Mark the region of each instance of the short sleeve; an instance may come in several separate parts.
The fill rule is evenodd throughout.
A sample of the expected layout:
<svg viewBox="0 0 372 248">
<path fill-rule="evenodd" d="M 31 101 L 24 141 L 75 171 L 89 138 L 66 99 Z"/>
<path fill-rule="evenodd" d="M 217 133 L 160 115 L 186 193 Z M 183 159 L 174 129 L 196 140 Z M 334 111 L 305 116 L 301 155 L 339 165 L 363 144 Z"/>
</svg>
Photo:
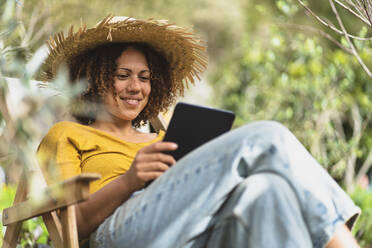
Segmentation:
<svg viewBox="0 0 372 248">
<path fill-rule="evenodd" d="M 77 148 L 76 144 L 73 143 L 69 137 L 72 134 L 69 134 L 69 127 L 65 124 L 57 124 L 51 128 L 47 134 L 43 139 L 40 144 L 37 151 L 37 156 L 39 164 L 48 183 L 52 183 L 56 181 L 64 180 L 71 177 L 75 176 L 81 173 L 81 159 L 79 151 Z"/>
</svg>

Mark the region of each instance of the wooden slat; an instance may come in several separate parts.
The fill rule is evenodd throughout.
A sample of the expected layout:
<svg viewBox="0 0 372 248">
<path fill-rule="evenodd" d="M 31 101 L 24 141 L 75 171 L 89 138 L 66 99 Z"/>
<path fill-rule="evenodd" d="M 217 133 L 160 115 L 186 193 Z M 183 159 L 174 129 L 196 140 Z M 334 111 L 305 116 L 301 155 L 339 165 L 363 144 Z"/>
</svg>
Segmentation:
<svg viewBox="0 0 372 248">
<path fill-rule="evenodd" d="M 160 114 L 156 117 L 150 120 L 150 122 L 152 126 L 156 131 L 160 131 L 161 130 L 166 131 L 167 127 L 167 123 L 162 115 L 159 113 Z"/>
<path fill-rule="evenodd" d="M 49 234 L 49 236 L 51 240 L 54 247 L 59 248 L 64 248 L 63 245 L 62 226 L 60 221 L 55 211 L 53 211 L 47 213 L 43 215 L 43 219 Z"/>
<path fill-rule="evenodd" d="M 16 247 L 17 243 L 17 240 L 22 226 L 22 222 L 17 222 L 12 224 L 7 227 L 3 241 L 3 245 L 1 246 L 4 248 L 12 248 Z M 24 171 L 21 176 L 21 180 L 18 186 L 13 204 L 16 204 L 21 202 L 25 200 L 27 196 L 27 182 L 25 179 Z"/>
<path fill-rule="evenodd" d="M 74 248 L 79 247 L 78 236 L 77 226 L 76 221 L 76 214 L 75 205 L 70 205 L 60 210 L 61 211 L 61 215 L 60 213 L 63 231 L 63 237 L 64 247 L 69 248 Z"/>
<path fill-rule="evenodd" d="M 91 173 L 87 174 L 81 174 L 54 186 L 48 187 L 46 191 L 36 200 L 32 199 L 19 203 L 3 211 L 3 225 L 7 225 L 41 215 L 48 212 L 85 200 L 89 199 L 89 185 L 90 181 L 96 180 L 101 177 L 98 174 Z"/>
</svg>

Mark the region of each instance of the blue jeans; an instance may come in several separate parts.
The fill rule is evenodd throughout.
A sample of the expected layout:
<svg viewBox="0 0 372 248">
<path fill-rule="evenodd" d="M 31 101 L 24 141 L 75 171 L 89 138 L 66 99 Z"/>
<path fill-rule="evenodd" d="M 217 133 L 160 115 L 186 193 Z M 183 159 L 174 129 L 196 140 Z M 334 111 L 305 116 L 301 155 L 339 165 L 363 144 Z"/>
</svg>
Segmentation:
<svg viewBox="0 0 372 248">
<path fill-rule="evenodd" d="M 339 226 L 346 223 L 351 227 L 360 210 L 337 184 L 306 150 L 289 130 L 276 122 L 264 121 L 250 124 L 221 136 L 195 150 L 180 160 L 170 169 L 139 194 L 132 197 L 119 207 L 111 216 L 106 219 L 90 237 L 90 247 L 173 247 L 270 247 L 324 247 Z"/>
</svg>

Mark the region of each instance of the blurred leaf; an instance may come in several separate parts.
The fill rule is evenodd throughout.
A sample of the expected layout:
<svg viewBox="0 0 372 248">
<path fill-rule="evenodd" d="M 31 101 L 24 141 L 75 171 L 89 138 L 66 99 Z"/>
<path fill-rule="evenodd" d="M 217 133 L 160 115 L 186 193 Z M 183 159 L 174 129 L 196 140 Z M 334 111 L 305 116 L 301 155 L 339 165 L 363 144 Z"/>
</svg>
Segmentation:
<svg viewBox="0 0 372 248">
<path fill-rule="evenodd" d="M 16 1 L 14 0 L 7 0 L 5 5 L 5 9 L 2 15 L 2 22 L 5 23 L 13 19 L 14 10 L 15 10 Z"/>
<path fill-rule="evenodd" d="M 35 74 L 40 68 L 40 67 L 48 55 L 47 48 L 44 44 L 44 46 L 40 47 L 34 54 L 29 62 L 27 62 L 26 67 L 26 75 L 30 78 L 31 78 L 36 75 Z"/>
</svg>

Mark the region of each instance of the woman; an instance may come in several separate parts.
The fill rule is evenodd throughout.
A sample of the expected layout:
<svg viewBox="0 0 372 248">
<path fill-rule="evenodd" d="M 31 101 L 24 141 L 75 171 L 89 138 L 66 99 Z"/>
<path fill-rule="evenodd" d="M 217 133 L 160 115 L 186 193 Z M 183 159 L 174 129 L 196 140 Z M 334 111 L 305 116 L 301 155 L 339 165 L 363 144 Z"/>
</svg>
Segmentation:
<svg viewBox="0 0 372 248">
<path fill-rule="evenodd" d="M 78 122 L 60 122 L 53 126 L 41 143 L 38 150 L 39 161 L 49 175 L 54 173 L 51 168 L 57 168 L 57 174 L 64 179 L 83 172 L 97 172 L 103 175 L 101 179 L 91 184 L 91 198 L 77 206 L 77 224 L 80 238 L 90 238 L 90 247 L 354 247 L 358 247 L 349 230 L 360 211 L 343 191 L 317 163 L 287 129 L 275 122 L 257 122 L 232 131 L 197 149 L 177 162 L 164 152 L 177 149 L 177 144 L 161 141 L 164 133 L 140 133 L 135 128 L 167 109 L 183 91 L 185 79 L 191 82 L 206 66 L 204 48 L 196 37 L 184 29 L 169 25 L 162 21 L 124 19 L 108 17 L 92 29 L 81 29 L 65 38 L 60 34 L 51 44 L 51 52 L 45 64 L 43 78 L 49 80 L 55 76 L 58 66 L 67 62 L 72 82 L 87 81 L 87 88 L 75 102 L 72 112 Z M 147 183 L 155 179 L 151 185 L 137 195 L 133 193 L 144 188 Z"/>
</svg>

